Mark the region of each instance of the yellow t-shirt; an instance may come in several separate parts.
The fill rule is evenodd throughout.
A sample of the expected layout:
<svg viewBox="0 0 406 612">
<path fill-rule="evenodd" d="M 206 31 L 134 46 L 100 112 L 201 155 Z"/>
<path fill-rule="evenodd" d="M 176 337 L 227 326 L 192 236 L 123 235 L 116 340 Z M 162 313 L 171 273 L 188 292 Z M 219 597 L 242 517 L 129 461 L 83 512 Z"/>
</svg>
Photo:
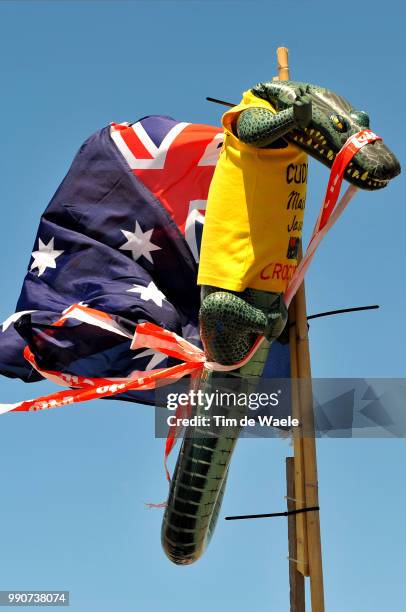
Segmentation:
<svg viewBox="0 0 406 612">
<path fill-rule="evenodd" d="M 223 115 L 222 122 L 225 134 L 224 144 L 217 163 L 209 191 L 202 241 L 198 277 L 198 283 L 241 292 L 248 287 L 267 291 L 284 292 L 297 264 L 297 254 L 302 231 L 307 182 L 307 155 L 289 142 L 287 148 L 273 149 L 263 149 L 244 144 L 232 132 L 232 123 L 244 109 L 256 107 L 265 107 L 275 113 L 272 105 L 249 92 L 244 92 L 242 102 Z"/>
</svg>

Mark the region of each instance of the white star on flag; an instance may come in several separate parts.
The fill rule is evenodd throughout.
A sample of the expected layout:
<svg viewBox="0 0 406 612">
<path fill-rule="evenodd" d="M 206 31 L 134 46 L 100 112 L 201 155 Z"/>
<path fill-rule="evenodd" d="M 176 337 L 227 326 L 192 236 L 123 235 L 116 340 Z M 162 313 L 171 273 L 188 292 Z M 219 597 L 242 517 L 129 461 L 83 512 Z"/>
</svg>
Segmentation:
<svg viewBox="0 0 406 612">
<path fill-rule="evenodd" d="M 149 356 L 152 356 L 145 369 L 145 371 L 155 369 L 158 364 L 165 360 L 167 356 L 163 353 L 157 352 L 151 349 L 146 349 L 146 350 L 136 355 L 133 359 L 137 359 Z"/>
<path fill-rule="evenodd" d="M 27 310 L 25 311 L 21 311 L 14 313 L 7 318 L 2 324 L 2 332 L 5 332 L 11 325 L 19 320 L 23 315 L 31 313 L 36 312 L 35 310 Z"/>
<path fill-rule="evenodd" d="M 47 267 L 56 268 L 56 258 L 60 256 L 64 251 L 62 250 L 54 250 L 54 238 L 50 239 L 48 244 L 43 243 L 39 237 L 39 250 L 32 252 L 32 257 L 35 259 L 31 266 L 30 271 L 34 270 L 37 267 L 39 271 L 38 276 L 41 276 L 45 271 Z"/>
<path fill-rule="evenodd" d="M 132 256 L 135 262 L 142 256 L 152 263 L 154 263 L 150 253 L 156 250 L 161 250 L 161 248 L 151 242 L 151 236 L 155 228 L 143 232 L 137 220 L 136 222 L 134 232 L 124 230 L 120 230 L 128 241 L 118 248 L 121 250 L 128 250 L 132 252 Z"/>
<path fill-rule="evenodd" d="M 140 285 L 134 284 L 133 288 L 126 290 L 129 292 L 140 293 L 140 297 L 145 301 L 153 301 L 157 306 L 162 307 L 162 303 L 165 298 L 165 296 L 156 286 L 152 280 L 147 287 Z"/>
</svg>

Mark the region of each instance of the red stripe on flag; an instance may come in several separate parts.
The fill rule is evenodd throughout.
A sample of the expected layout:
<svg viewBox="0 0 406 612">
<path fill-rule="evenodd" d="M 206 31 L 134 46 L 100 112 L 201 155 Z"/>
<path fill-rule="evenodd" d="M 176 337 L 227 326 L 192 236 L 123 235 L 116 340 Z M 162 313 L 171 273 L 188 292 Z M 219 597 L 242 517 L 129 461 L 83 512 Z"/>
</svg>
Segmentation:
<svg viewBox="0 0 406 612">
<path fill-rule="evenodd" d="M 153 157 L 143 144 L 132 128 L 131 126 L 125 130 L 120 131 L 121 136 L 135 158 L 140 159 L 153 159 Z"/>
<path fill-rule="evenodd" d="M 192 200 L 207 200 L 209 188 L 214 172 L 215 166 L 197 166 L 203 156 L 207 147 L 222 130 L 211 126 L 196 124 L 188 124 L 176 138 L 167 152 L 165 167 L 159 171 L 148 169 L 139 169 L 132 171 L 158 199 L 169 213 L 183 234 L 189 210 L 189 205 Z"/>
</svg>

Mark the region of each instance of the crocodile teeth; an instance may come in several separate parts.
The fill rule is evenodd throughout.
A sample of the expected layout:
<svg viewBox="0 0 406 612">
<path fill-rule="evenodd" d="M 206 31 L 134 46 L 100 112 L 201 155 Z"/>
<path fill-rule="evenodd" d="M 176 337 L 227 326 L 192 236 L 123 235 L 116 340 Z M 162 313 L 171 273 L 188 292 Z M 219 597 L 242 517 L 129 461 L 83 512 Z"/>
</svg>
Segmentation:
<svg viewBox="0 0 406 612">
<path fill-rule="evenodd" d="M 368 171 L 364 172 L 361 176 L 361 180 L 365 181 L 368 176 Z"/>
<path fill-rule="evenodd" d="M 327 144 L 327 141 L 324 139 L 323 138 L 322 144 L 325 145 Z"/>
<path fill-rule="evenodd" d="M 331 150 L 330 149 L 327 155 L 328 159 L 331 160 L 333 159 L 334 155 L 333 151 Z"/>
<path fill-rule="evenodd" d="M 313 135 L 314 131 L 313 127 L 310 131 L 310 135 Z"/>
<path fill-rule="evenodd" d="M 321 149 L 320 152 L 322 154 L 324 154 L 324 149 Z"/>
<path fill-rule="evenodd" d="M 301 137 L 299 141 L 299 142 L 303 143 L 304 141 L 303 137 Z"/>
<path fill-rule="evenodd" d="M 370 181 L 368 181 L 368 185 L 372 185 L 372 182 Z"/>
<path fill-rule="evenodd" d="M 309 139 L 306 144 L 309 145 L 313 144 L 312 143 L 312 138 L 309 138 Z"/>
<path fill-rule="evenodd" d="M 315 149 L 317 149 L 319 145 L 318 144 L 317 142 L 314 146 Z"/>
<path fill-rule="evenodd" d="M 352 175 L 353 178 L 359 178 L 359 171 L 357 170 L 355 170 Z"/>
</svg>

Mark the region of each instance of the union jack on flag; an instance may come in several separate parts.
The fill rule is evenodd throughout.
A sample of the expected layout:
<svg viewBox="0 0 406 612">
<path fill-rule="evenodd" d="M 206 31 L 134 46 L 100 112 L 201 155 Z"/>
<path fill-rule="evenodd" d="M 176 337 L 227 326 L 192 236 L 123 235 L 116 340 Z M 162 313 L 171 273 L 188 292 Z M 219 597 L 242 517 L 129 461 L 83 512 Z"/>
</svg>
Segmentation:
<svg viewBox="0 0 406 612">
<path fill-rule="evenodd" d="M 167 116 L 148 116 L 134 123 L 114 123 L 93 134 L 80 148 L 65 178 L 42 216 L 15 313 L 3 322 L 0 335 L 0 374 L 32 382 L 42 379 L 38 369 L 57 371 L 65 375 L 98 378 L 130 377 L 137 373 L 173 365 L 177 360 L 150 349 L 132 350 L 130 337 L 138 323 L 151 322 L 177 334 L 196 345 L 200 345 L 198 329 L 199 289 L 196 284 L 199 248 L 209 187 L 223 139 L 222 129 L 216 127 L 179 122 Z M 111 323 L 103 327 L 89 324 L 85 315 L 81 319 L 67 318 L 61 326 L 59 319 L 73 304 L 80 304 L 81 308 L 109 313 Z M 273 365 L 274 376 L 288 376 L 288 349 L 275 342 Z M 119 398 L 145 403 L 154 403 L 154 392 L 145 390 L 129 392 Z M 35 370 L 22 354 L 27 345 L 39 368 Z M 129 333 L 111 333 L 113 325 Z"/>
<path fill-rule="evenodd" d="M 165 208 L 183 235 L 197 262 L 199 246 L 198 238 L 201 234 L 209 187 L 223 141 L 223 134 L 221 129 L 210 126 L 177 122 L 169 117 L 155 116 L 145 118 L 132 125 L 124 124 L 112 124 L 111 136 L 132 171 Z M 196 223 L 201 227 L 197 237 L 195 233 Z"/>
</svg>

